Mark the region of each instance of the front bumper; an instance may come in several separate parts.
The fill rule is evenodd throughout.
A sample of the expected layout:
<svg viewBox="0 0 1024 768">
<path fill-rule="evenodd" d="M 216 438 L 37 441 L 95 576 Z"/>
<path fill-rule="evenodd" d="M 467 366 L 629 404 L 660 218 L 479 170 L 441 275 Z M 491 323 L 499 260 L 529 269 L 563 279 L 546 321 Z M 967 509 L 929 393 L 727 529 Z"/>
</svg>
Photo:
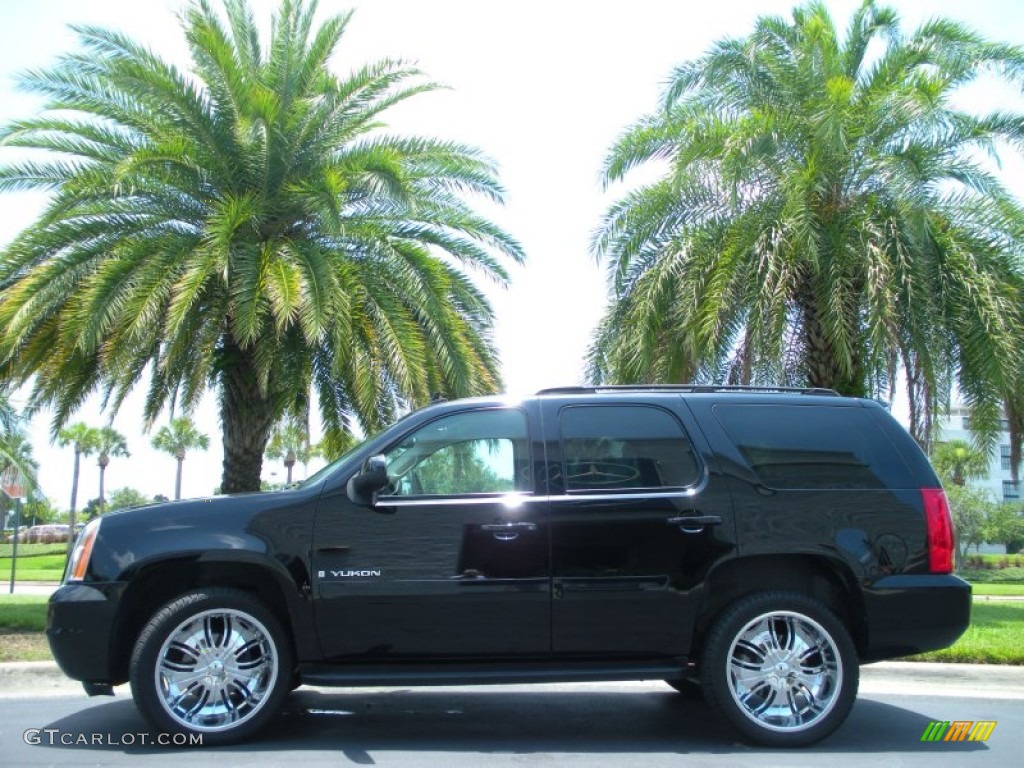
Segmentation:
<svg viewBox="0 0 1024 768">
<path fill-rule="evenodd" d="M 971 585 L 959 577 L 950 575 L 903 575 L 884 577 L 864 590 L 866 625 L 869 629 L 867 647 L 862 649 L 861 658 L 863 662 L 876 661 L 949 647 L 965 632 L 970 622 L 971 598 Z"/>
<path fill-rule="evenodd" d="M 46 633 L 52 654 L 63 672 L 70 678 L 88 683 L 115 684 L 122 682 L 114 656 L 115 627 L 117 618 L 117 608 L 123 585 L 119 583 L 85 584 L 75 583 L 62 586 L 51 595 L 48 607 Z"/>
</svg>

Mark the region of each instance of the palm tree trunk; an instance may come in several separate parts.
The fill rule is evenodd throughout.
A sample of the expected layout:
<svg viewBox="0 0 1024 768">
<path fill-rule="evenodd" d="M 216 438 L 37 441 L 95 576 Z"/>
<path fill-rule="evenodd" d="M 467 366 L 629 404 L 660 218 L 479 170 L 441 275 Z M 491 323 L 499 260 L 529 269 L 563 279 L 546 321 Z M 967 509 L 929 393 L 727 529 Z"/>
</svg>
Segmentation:
<svg viewBox="0 0 1024 768">
<path fill-rule="evenodd" d="M 73 547 L 75 536 L 75 517 L 79 474 L 80 458 L 81 451 L 76 443 L 73 471 L 73 477 L 69 515 L 69 533 L 67 550 L 70 553 Z"/>
<path fill-rule="evenodd" d="M 99 510 L 101 514 L 105 511 L 105 494 L 104 490 L 105 474 L 105 466 L 101 463 L 98 470 L 100 470 L 99 477 Z"/>
<path fill-rule="evenodd" d="M 866 393 L 861 361 L 855 348 L 850 372 L 844 372 L 839 353 L 826 333 L 823 314 L 818 297 L 808 279 L 798 290 L 796 300 L 801 316 L 808 386 L 832 389 L 844 395 L 863 397 Z M 858 330 L 855 319 L 850 325 L 850 336 L 856 348 L 858 344 Z"/>
<path fill-rule="evenodd" d="M 181 496 L 181 490 L 183 467 L 183 457 L 179 457 L 177 460 L 177 467 L 175 487 L 175 500 L 180 500 Z"/>
<path fill-rule="evenodd" d="M 254 355 L 250 350 L 243 350 L 229 340 L 225 343 L 224 364 L 221 374 L 221 413 L 224 453 L 221 489 L 224 494 L 259 491 L 263 456 L 273 424 L 273 407 L 270 397 L 260 389 Z"/>
<path fill-rule="evenodd" d="M 76 447 L 75 452 L 73 470 L 73 478 L 71 491 L 70 510 L 72 518 L 76 510 L 77 494 L 79 476 L 80 454 L 80 450 Z"/>
</svg>

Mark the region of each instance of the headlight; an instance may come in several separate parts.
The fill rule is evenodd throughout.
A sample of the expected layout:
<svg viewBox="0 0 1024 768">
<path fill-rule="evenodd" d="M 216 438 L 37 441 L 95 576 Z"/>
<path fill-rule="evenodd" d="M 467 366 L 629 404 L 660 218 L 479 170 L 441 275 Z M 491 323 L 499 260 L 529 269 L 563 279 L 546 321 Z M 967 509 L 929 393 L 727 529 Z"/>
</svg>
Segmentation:
<svg viewBox="0 0 1024 768">
<path fill-rule="evenodd" d="M 83 581 L 87 570 L 93 547 L 102 519 L 98 517 L 88 523 L 76 541 L 65 573 L 65 583 Z"/>
</svg>

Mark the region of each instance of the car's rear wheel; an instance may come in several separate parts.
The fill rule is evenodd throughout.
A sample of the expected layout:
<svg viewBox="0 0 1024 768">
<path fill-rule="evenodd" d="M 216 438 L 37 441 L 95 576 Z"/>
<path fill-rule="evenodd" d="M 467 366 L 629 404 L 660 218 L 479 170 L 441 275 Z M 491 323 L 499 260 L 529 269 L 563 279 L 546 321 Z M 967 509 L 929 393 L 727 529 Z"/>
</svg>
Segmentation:
<svg viewBox="0 0 1024 768">
<path fill-rule="evenodd" d="M 254 734 L 280 707 L 289 689 L 293 674 L 292 651 L 278 620 L 262 603 L 243 591 L 208 587 L 181 596 L 160 609 L 145 626 L 136 643 L 130 665 L 131 687 L 137 706 L 155 728 L 163 732 L 202 735 L 203 745 L 231 744 Z"/>
<path fill-rule="evenodd" d="M 860 672 L 856 651 L 844 625 L 828 608 L 807 595 L 790 592 L 765 592 L 742 598 L 724 611 L 707 637 L 701 661 L 702 686 L 707 700 L 750 741 L 769 746 L 800 746 L 814 743 L 832 733 L 847 718 L 856 696 Z"/>
</svg>

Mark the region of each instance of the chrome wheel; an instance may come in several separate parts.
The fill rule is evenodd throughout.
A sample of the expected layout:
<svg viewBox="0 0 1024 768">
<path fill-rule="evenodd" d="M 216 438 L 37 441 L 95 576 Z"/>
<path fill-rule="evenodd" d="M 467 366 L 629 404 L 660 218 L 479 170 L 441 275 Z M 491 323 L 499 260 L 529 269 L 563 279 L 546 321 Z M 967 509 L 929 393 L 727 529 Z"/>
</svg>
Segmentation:
<svg viewBox="0 0 1024 768">
<path fill-rule="evenodd" d="M 171 631 L 159 650 L 154 670 L 156 690 L 163 709 L 178 725 L 197 732 L 217 732 L 235 728 L 250 719 L 265 706 L 280 674 L 280 659 L 272 635 L 260 621 L 243 611 L 232 609 L 215 609 L 201 612 L 184 620 Z"/>
<path fill-rule="evenodd" d="M 843 686 L 843 667 L 835 640 L 821 624 L 798 612 L 776 611 L 758 616 L 744 625 L 734 639 L 728 652 L 729 692 L 741 712 L 759 727 L 780 732 L 799 732 L 812 727 L 827 717 L 835 705 Z"/>
</svg>

